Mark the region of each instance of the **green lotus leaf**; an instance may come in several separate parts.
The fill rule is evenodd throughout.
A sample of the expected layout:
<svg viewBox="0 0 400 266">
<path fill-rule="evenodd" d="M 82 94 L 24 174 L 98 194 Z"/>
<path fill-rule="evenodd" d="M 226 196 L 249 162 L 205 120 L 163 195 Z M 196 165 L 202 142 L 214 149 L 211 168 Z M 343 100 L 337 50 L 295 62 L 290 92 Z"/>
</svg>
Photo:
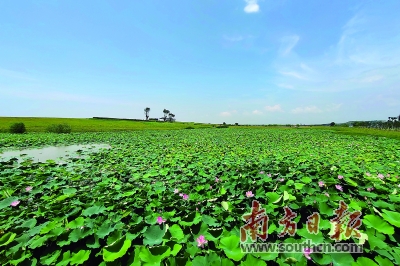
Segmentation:
<svg viewBox="0 0 400 266">
<path fill-rule="evenodd" d="M 365 215 L 363 219 L 363 224 L 370 228 L 373 228 L 379 232 L 387 234 L 394 234 L 394 230 L 393 226 L 392 226 L 385 221 L 379 217 L 374 215 Z"/>
<path fill-rule="evenodd" d="M 220 246 L 223 250 L 226 256 L 231 259 L 235 261 L 239 261 L 244 257 L 245 253 L 242 253 L 242 251 L 239 245 L 240 243 L 240 239 L 239 237 L 235 235 L 230 235 L 232 236 L 221 238 L 220 242 Z"/>
<path fill-rule="evenodd" d="M 160 226 L 156 225 L 155 225 L 148 227 L 145 233 L 143 234 L 144 238 L 143 243 L 146 245 L 154 246 L 152 245 L 158 245 L 162 243 L 162 239 L 165 234 L 165 230 L 161 229 Z"/>
<path fill-rule="evenodd" d="M 385 220 L 391 224 L 397 227 L 400 227 L 400 213 L 386 210 L 381 211 L 383 212 L 382 216 L 384 220 Z"/>
<path fill-rule="evenodd" d="M 1 235 L 0 240 L 0 246 L 4 246 L 12 242 L 17 235 L 16 233 L 9 232 L 5 233 L 7 234 Z"/>
<path fill-rule="evenodd" d="M 125 236 L 117 240 L 110 245 L 107 246 L 103 248 L 103 257 L 104 261 L 109 262 L 115 261 L 116 259 L 120 258 L 125 255 L 130 247 L 132 242 Z"/>
<path fill-rule="evenodd" d="M 89 259 L 90 253 L 91 255 L 91 250 L 80 250 L 80 251 L 76 253 L 72 253 L 72 255 L 69 261 L 71 265 L 78 265 L 82 264 Z"/>
</svg>

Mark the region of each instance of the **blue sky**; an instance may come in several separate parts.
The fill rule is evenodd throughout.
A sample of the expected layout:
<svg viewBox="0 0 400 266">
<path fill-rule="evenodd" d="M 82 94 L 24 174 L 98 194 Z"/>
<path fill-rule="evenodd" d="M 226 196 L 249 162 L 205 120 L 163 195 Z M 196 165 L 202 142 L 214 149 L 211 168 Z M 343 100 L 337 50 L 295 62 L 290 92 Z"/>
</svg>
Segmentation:
<svg viewBox="0 0 400 266">
<path fill-rule="evenodd" d="M 400 113 L 400 1 L 386 1 L 257 0 L 199 0 L 195 1 L 167 0 L 126 1 L 112 0 L 59 1 L 55 0 L 16 0 L 12 1 L 0 1 L 0 116 L 83 117 L 102 116 L 128 118 L 144 118 L 143 109 L 150 106 L 150 117 L 161 117 L 164 107 L 175 114 L 177 120 L 214 123 L 279 124 L 346 122 L 350 120 L 380 120 Z"/>
</svg>

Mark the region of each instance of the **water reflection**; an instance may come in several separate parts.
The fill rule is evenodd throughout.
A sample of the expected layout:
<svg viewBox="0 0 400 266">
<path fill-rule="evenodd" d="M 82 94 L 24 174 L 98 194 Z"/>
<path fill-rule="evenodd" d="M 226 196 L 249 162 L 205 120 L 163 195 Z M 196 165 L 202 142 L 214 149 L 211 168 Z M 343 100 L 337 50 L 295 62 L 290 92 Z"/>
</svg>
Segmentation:
<svg viewBox="0 0 400 266">
<path fill-rule="evenodd" d="M 45 162 L 48 160 L 60 161 L 62 158 L 67 157 L 78 156 L 80 151 L 86 152 L 95 152 L 101 149 L 108 149 L 112 147 L 107 144 L 90 144 L 88 145 L 81 145 L 59 146 L 55 146 L 42 148 L 32 149 L 27 149 L 15 151 L 6 151 L 0 154 L 0 161 L 6 161 L 12 158 L 17 158 L 18 160 L 31 158 L 35 162 Z M 84 157 L 83 155 L 79 157 Z"/>
</svg>

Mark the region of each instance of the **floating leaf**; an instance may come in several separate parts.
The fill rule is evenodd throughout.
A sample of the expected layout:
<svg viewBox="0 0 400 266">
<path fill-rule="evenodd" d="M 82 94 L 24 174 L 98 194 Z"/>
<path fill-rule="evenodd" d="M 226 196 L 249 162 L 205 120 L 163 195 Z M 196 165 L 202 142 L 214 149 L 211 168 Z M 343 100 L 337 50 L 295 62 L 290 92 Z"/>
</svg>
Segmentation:
<svg viewBox="0 0 400 266">
<path fill-rule="evenodd" d="M 71 265 L 77 265 L 82 264 L 89 259 L 89 258 L 91 251 L 92 250 L 81 250 L 77 253 L 72 253 L 72 256 L 69 261 Z"/>
<path fill-rule="evenodd" d="M 379 232 L 392 235 L 393 233 L 394 235 L 394 228 L 385 221 L 379 217 L 374 215 L 365 215 L 363 221 L 363 225 L 364 223 L 367 227 L 376 229 Z"/>
<path fill-rule="evenodd" d="M 383 212 L 382 216 L 384 220 L 388 221 L 391 224 L 397 227 L 400 227 L 400 213 L 386 210 L 381 211 Z"/>
<path fill-rule="evenodd" d="M 143 235 L 145 237 L 143 241 L 144 245 L 151 245 L 149 246 L 157 245 L 161 243 L 162 243 L 162 238 L 165 234 L 165 231 L 160 228 L 160 226 L 156 225 L 152 226 L 150 226 Z"/>
<path fill-rule="evenodd" d="M 125 236 L 120 239 L 116 241 L 111 245 L 107 246 L 103 249 L 103 257 L 104 261 L 110 262 L 120 258 L 125 255 L 131 245 L 131 240 L 125 238 L 127 237 Z"/>
<path fill-rule="evenodd" d="M 240 242 L 240 238 L 236 235 L 232 235 L 228 237 L 221 238 L 220 242 L 220 246 L 224 251 L 227 257 L 235 261 L 239 261 L 244 257 L 245 253 L 241 253 L 243 252 L 239 246 Z"/>
</svg>

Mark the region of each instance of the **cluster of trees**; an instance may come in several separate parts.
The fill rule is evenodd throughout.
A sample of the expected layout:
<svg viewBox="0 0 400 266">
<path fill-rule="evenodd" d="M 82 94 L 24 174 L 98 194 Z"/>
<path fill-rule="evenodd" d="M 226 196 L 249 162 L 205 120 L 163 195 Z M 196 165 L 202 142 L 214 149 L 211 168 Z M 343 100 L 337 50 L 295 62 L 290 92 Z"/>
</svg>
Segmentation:
<svg viewBox="0 0 400 266">
<path fill-rule="evenodd" d="M 388 120 L 386 121 L 360 121 L 350 122 L 351 126 L 358 127 L 376 128 L 381 129 L 396 129 L 400 128 L 400 115 L 396 117 L 388 117 Z"/>
<path fill-rule="evenodd" d="M 164 114 L 162 118 L 158 118 L 161 120 L 165 121 L 174 122 L 175 120 L 175 114 L 171 113 L 169 110 L 165 109 L 163 110 L 163 114 Z M 145 116 L 147 121 L 148 119 L 149 121 L 149 113 L 151 109 L 148 107 L 147 106 L 144 110 Z M 150 118 L 150 120 L 159 120 L 156 118 Z"/>
</svg>

